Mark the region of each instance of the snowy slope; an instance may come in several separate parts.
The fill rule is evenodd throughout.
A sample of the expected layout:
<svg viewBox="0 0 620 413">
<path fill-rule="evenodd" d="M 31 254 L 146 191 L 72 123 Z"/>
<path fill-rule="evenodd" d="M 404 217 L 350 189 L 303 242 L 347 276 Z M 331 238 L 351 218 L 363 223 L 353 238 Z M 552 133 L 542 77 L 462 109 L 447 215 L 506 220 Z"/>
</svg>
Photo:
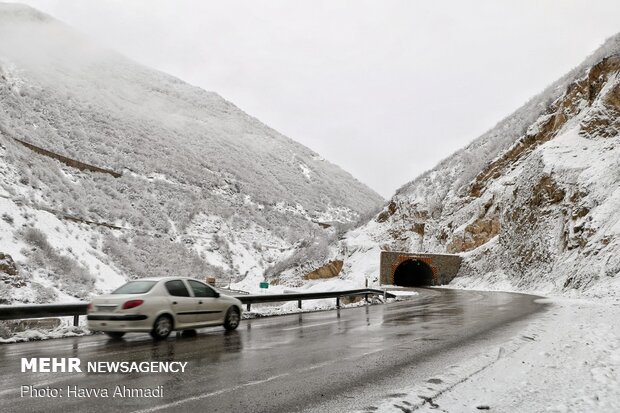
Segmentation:
<svg viewBox="0 0 620 413">
<path fill-rule="evenodd" d="M 291 254 L 301 239 L 313 244 L 334 235 L 334 227 L 325 229 L 317 224 L 347 225 L 384 202 L 379 195 L 324 158 L 265 125 L 217 95 L 135 63 L 117 53 L 99 47 L 56 20 L 27 6 L 0 3 L 0 211 L 0 252 L 13 256 L 19 275 L 2 275 L 10 300 L 51 301 L 67 296 L 85 298 L 88 294 L 113 287 L 127 277 L 180 273 L 202 277 L 215 274 L 221 280 L 241 281 L 246 275 L 261 279 L 265 270 Z M 73 277 L 82 280 L 69 288 Z"/>
<path fill-rule="evenodd" d="M 345 260 L 345 276 L 376 278 L 379 249 L 462 254 L 464 262 L 455 284 L 461 286 L 549 292 L 585 292 L 596 295 L 617 294 L 620 290 L 620 144 L 620 34 L 610 39 L 586 61 L 472 143 L 400 189 L 380 214 L 364 226 L 349 233 L 339 248 L 339 258 Z M 359 264 L 375 261 L 374 267 Z"/>
</svg>

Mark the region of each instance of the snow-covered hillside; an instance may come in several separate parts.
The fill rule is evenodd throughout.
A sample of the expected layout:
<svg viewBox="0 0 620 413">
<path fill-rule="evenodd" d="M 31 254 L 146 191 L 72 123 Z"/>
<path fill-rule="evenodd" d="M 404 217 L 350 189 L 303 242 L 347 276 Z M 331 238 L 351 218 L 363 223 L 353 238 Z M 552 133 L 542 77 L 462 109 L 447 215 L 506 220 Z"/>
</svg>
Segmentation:
<svg viewBox="0 0 620 413">
<path fill-rule="evenodd" d="M 303 239 L 306 246 L 326 245 L 336 226 L 350 224 L 364 214 L 380 206 L 383 201 L 379 195 L 309 149 L 267 127 L 215 93 L 208 92 L 170 76 L 142 66 L 114 52 L 99 47 L 56 20 L 26 6 L 0 3 L 0 253 L 11 257 L 0 259 L 0 285 L 3 301 L 45 302 L 85 298 L 91 293 L 109 289 L 129 277 L 175 274 L 205 277 L 212 274 L 222 280 L 262 279 L 264 271 L 294 253 Z M 327 248 L 318 248 L 317 254 L 327 256 Z"/>
<path fill-rule="evenodd" d="M 378 253 L 379 249 L 411 251 L 456 253 L 464 256 L 464 263 L 455 284 L 463 286 L 553 292 L 575 291 L 596 294 L 617 294 L 620 290 L 620 98 L 620 34 L 610 39 L 582 64 L 468 146 L 400 189 L 380 214 L 364 226 L 349 233 L 340 248 L 339 258 L 345 260 L 344 277 L 377 278 Z M 370 262 L 375 265 L 359 265 Z"/>
</svg>

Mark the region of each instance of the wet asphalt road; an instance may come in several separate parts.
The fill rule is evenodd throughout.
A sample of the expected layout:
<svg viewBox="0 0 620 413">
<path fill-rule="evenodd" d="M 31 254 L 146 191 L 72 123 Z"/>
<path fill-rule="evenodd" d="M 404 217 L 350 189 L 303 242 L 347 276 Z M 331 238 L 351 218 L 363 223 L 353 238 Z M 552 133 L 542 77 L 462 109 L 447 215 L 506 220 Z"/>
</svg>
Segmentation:
<svg viewBox="0 0 620 413">
<path fill-rule="evenodd" d="M 414 299 L 390 304 L 322 312 L 245 320 L 236 332 L 226 332 L 221 328 L 201 329 L 196 337 L 171 337 L 165 342 L 153 342 L 147 334 L 132 334 L 120 341 L 113 341 L 102 335 L 7 345 L 0 345 L 0 412 L 152 412 L 287 412 L 311 409 L 331 401 L 345 410 L 347 397 L 362 386 L 367 387 L 404 373 L 415 375 L 416 364 L 448 352 L 458 352 L 458 347 L 545 309 L 545 305 L 534 302 L 537 297 L 517 294 L 431 289 L 422 289 Z M 186 373 L 140 373 L 118 374 L 66 373 L 20 373 L 21 357 L 79 357 L 83 365 L 90 361 L 188 361 Z M 163 386 L 163 398 L 112 398 L 112 392 L 116 384 L 138 389 Z M 108 388 L 110 398 L 67 398 L 67 386 L 77 386 L 84 388 Z M 58 388 L 65 397 L 20 397 L 21 385 Z"/>
</svg>

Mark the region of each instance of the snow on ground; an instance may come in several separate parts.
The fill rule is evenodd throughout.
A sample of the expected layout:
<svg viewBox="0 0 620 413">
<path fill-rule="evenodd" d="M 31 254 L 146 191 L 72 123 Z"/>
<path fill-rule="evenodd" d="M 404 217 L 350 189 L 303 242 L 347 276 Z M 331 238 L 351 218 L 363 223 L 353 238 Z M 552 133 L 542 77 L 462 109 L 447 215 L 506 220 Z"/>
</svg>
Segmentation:
<svg viewBox="0 0 620 413">
<path fill-rule="evenodd" d="M 311 181 L 311 173 L 312 173 L 309 167 L 303 163 L 299 163 L 298 165 L 303 174 L 307 180 Z"/>
<path fill-rule="evenodd" d="M 385 286 L 386 290 L 391 294 L 395 295 L 399 298 L 410 297 L 410 298 L 415 296 L 420 294 L 407 288 L 403 288 L 390 286 L 389 287 Z"/>
<path fill-rule="evenodd" d="M 282 304 L 266 304 L 252 305 L 250 312 L 244 312 L 243 317 L 245 319 L 269 316 L 273 316 L 331 310 L 336 310 L 336 298 L 329 299 L 309 300 L 303 301 L 301 310 L 297 306 L 297 301 L 293 301 Z M 364 301 L 362 296 L 360 301 L 344 304 L 341 303 L 341 308 L 349 308 L 360 307 L 368 304 Z M 384 303 L 383 298 L 376 296 L 369 298 L 371 305 L 380 304 Z M 397 298 L 388 298 L 385 302 L 388 303 L 404 299 L 399 297 Z"/>
<path fill-rule="evenodd" d="M 471 357 L 463 356 L 461 362 L 450 367 L 447 371 L 426 380 L 398 390 L 397 394 L 379 404 L 377 412 L 419 411 L 424 412 L 477 412 L 481 411 L 512 412 L 620 412 L 620 299 L 586 300 L 556 298 L 548 300 L 552 306 L 544 315 L 536 318 L 509 340 L 480 348 L 479 352 Z"/>
<path fill-rule="evenodd" d="M 63 320 L 62 324 L 58 327 L 50 331 L 36 329 L 32 329 L 15 333 L 11 337 L 4 339 L 0 337 L 0 344 L 5 344 L 21 342 L 35 341 L 39 341 L 57 338 L 62 338 L 82 336 L 92 334 L 88 329 L 83 326 L 74 326 L 67 320 Z"/>
<path fill-rule="evenodd" d="M 365 226 L 357 228 L 347 232 L 346 236 L 342 243 L 344 259 L 343 276 L 358 283 L 364 283 L 369 279 L 369 287 L 375 288 L 379 286 L 380 281 L 379 278 L 380 254 L 382 250 L 382 226 L 374 220 L 370 220 Z"/>
</svg>

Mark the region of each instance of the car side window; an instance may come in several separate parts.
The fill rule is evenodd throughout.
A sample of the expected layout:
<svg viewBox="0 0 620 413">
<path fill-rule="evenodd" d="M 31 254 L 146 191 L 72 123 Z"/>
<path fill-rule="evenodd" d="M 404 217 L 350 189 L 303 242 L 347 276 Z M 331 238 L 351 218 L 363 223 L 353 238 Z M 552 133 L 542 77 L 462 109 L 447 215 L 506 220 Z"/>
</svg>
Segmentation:
<svg viewBox="0 0 620 413">
<path fill-rule="evenodd" d="M 188 280 L 189 283 L 194 293 L 195 298 L 196 297 L 215 297 L 215 291 L 211 288 L 205 284 L 197 281 L 192 280 Z"/>
<path fill-rule="evenodd" d="M 165 286 L 169 294 L 173 296 L 189 297 L 190 295 L 183 281 L 179 280 L 173 280 L 165 283 Z"/>
</svg>

